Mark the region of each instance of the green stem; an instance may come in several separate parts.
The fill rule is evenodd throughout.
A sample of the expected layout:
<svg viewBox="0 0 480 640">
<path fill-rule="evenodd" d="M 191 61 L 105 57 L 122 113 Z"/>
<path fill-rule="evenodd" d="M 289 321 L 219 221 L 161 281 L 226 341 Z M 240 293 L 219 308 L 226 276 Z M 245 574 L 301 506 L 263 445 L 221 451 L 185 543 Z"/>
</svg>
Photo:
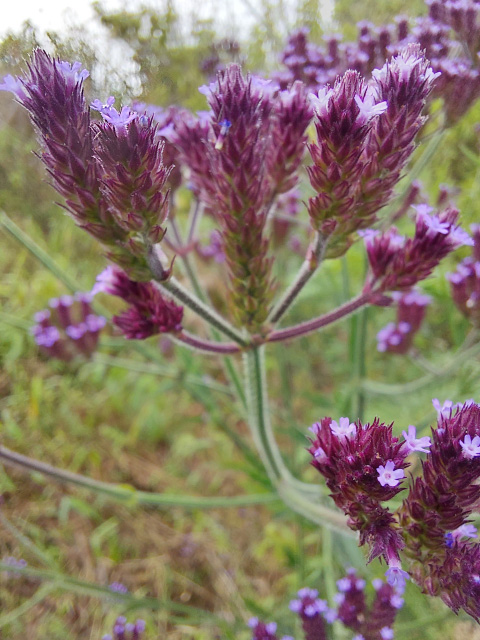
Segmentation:
<svg viewBox="0 0 480 640">
<path fill-rule="evenodd" d="M 224 624 L 224 620 L 209 612 L 188 605 L 175 602 L 170 600 L 144 597 L 140 598 L 127 593 L 112 592 L 109 588 L 56 572 L 43 569 L 37 569 L 27 566 L 13 569 L 18 574 L 35 579 L 53 582 L 52 588 L 66 590 L 119 603 L 130 610 L 146 609 L 153 610 L 166 609 L 178 613 L 190 615 L 198 619 L 208 619 Z M 12 567 L 4 562 L 0 562 L 0 571 L 12 572 Z"/>
<path fill-rule="evenodd" d="M 256 446 L 269 477 L 275 487 L 285 475 L 285 466 L 275 441 L 271 426 L 266 387 L 266 382 L 264 358 L 264 347 L 255 347 L 244 354 L 246 395 L 250 429 Z"/>
<path fill-rule="evenodd" d="M 312 498 L 307 497 L 293 486 L 283 482 L 278 488 L 280 497 L 292 510 L 310 521 L 335 531 L 352 538 L 357 538 L 357 536 L 353 531 L 349 529 L 346 523 L 346 517 L 340 512 L 332 509 L 314 501 Z"/>
<path fill-rule="evenodd" d="M 137 490 L 132 487 L 97 481 L 80 474 L 70 472 L 36 460 L 10 450 L 0 445 L 0 460 L 7 464 L 23 468 L 49 476 L 58 481 L 72 484 L 105 495 L 114 500 L 140 505 L 147 505 L 160 507 L 177 506 L 189 509 L 202 509 L 249 506 L 256 504 L 264 504 L 274 502 L 277 498 L 276 494 L 268 493 L 226 497 L 202 497 L 153 493 Z"/>
<path fill-rule="evenodd" d="M 245 381 L 250 430 L 256 446 L 269 477 L 284 502 L 294 511 L 314 522 L 346 532 L 345 519 L 342 514 L 315 502 L 318 498 L 319 488 L 314 485 L 308 485 L 299 481 L 293 477 L 284 462 L 275 440 L 271 425 L 266 387 L 266 381 L 264 357 L 264 346 L 259 346 L 244 354 L 245 366 Z M 317 494 L 314 498 L 305 494 L 315 489 Z"/>
<path fill-rule="evenodd" d="M 205 304 L 210 305 L 210 301 L 206 292 L 201 286 L 197 276 L 197 271 L 192 263 L 192 260 L 189 254 L 183 254 L 181 258 L 185 271 L 195 293 L 199 300 Z M 246 400 L 241 380 L 234 364 L 230 356 L 223 359 L 227 377 L 233 385 L 240 401 L 243 409 L 246 409 Z M 198 222 L 201 212 L 197 206 L 190 226 L 188 243 L 192 242 L 191 234 L 194 234 L 194 227 Z M 211 327 L 212 336 L 215 340 L 220 341 L 220 335 L 215 327 Z M 179 244 L 183 244 L 181 237 L 178 237 Z"/>
<path fill-rule="evenodd" d="M 6 212 L 0 211 L 0 226 L 5 231 L 11 235 L 29 251 L 52 273 L 73 293 L 77 292 L 81 288 L 75 280 L 69 276 L 67 272 L 56 263 L 45 250 L 44 250 L 37 244 L 4 213 Z"/>
<path fill-rule="evenodd" d="M 24 547 L 34 555 L 44 564 L 47 566 L 52 566 L 52 564 L 56 564 L 55 560 L 50 556 L 45 553 L 39 548 L 14 525 L 7 519 L 0 509 L 0 522 L 3 527 L 8 530 L 13 537 Z"/>
<path fill-rule="evenodd" d="M 203 319 L 211 326 L 216 328 L 222 333 L 242 346 L 246 345 L 244 338 L 238 330 L 212 308 L 203 302 L 194 294 L 187 289 L 173 277 L 165 280 L 165 271 L 153 249 L 149 252 L 148 259 L 148 263 L 156 285 L 163 293 L 168 292 L 178 300 Z"/>
<path fill-rule="evenodd" d="M 224 355 L 239 353 L 241 348 L 235 343 L 224 343 L 216 341 L 208 341 L 191 334 L 185 330 L 176 334 L 172 334 L 172 339 L 182 344 L 187 346 L 196 351 Z"/>
</svg>

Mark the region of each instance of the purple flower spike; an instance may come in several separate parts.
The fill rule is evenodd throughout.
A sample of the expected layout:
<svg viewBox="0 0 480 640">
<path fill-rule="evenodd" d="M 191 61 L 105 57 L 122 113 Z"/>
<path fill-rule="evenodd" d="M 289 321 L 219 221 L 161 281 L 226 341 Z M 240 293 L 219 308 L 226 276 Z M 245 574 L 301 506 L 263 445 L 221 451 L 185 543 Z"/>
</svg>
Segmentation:
<svg viewBox="0 0 480 640">
<path fill-rule="evenodd" d="M 359 579 L 355 571 L 351 569 L 346 576 L 337 582 L 337 587 L 340 591 L 338 600 L 339 604 L 336 618 L 343 623 L 346 627 L 358 632 L 363 631 L 364 623 L 367 616 L 367 608 L 364 588 L 366 584 L 364 580 Z"/>
<path fill-rule="evenodd" d="M 449 208 L 435 216 L 435 225 L 427 224 L 425 215 L 418 215 L 416 220 L 415 237 L 405 239 L 398 236 L 397 231 L 394 227 L 382 234 L 370 234 L 364 238 L 371 270 L 365 290 L 370 292 L 373 288 L 378 292 L 396 290 L 408 290 L 418 282 L 426 278 L 439 263 L 445 257 L 459 246 L 456 222 L 458 218 L 458 210 Z"/>
<path fill-rule="evenodd" d="M 140 640 L 145 630 L 146 626 L 145 622 L 139 618 L 133 623 L 127 622 L 127 619 L 123 616 L 119 616 L 116 620 L 113 627 L 113 635 L 109 634 L 103 636 L 102 640 Z"/>
<path fill-rule="evenodd" d="M 128 593 L 128 589 L 123 583 L 119 582 L 114 582 L 109 585 L 109 589 L 113 592 L 115 593 L 126 594 Z"/>
<path fill-rule="evenodd" d="M 51 58 L 45 51 L 36 50 L 31 57 L 28 74 L 18 79 L 7 78 L 1 88 L 12 90 L 21 104 L 26 108 L 37 131 L 42 145 L 41 157 L 56 189 L 65 199 L 65 208 L 79 226 L 109 248 L 107 255 L 141 281 L 151 277 L 146 257 L 148 250 L 162 239 L 164 232 L 162 225 L 168 215 L 167 196 L 165 186 L 169 171 L 162 163 L 162 143 L 156 139 L 156 128 L 149 117 L 141 119 L 127 106 L 119 112 L 113 107 L 113 99 L 109 98 L 105 104 L 95 100 L 92 106 L 101 112 L 105 122 L 91 121 L 89 109 L 84 99 L 83 83 L 89 73 L 77 62 L 72 64 Z"/>
<path fill-rule="evenodd" d="M 398 512 L 399 523 L 402 528 L 411 561 L 409 572 L 415 582 L 429 594 L 438 596 L 457 613 L 461 608 L 478 621 L 480 617 L 480 547 L 470 539 L 477 533 L 469 523 L 472 513 L 477 510 L 480 496 L 480 406 L 470 400 L 461 405 L 442 407 L 438 404 L 439 411 L 437 428 L 432 429 L 432 441 L 428 457 L 423 463 L 423 477 L 415 478 L 409 494 Z"/>
<path fill-rule="evenodd" d="M 372 423 L 362 424 L 358 422 L 351 425 L 347 418 L 342 419 L 340 426 L 329 418 L 324 418 L 319 429 L 314 433 L 309 450 L 312 456 L 312 464 L 324 477 L 336 505 L 349 516 L 348 525 L 354 530 L 360 532 L 360 544 L 370 544 L 370 559 L 383 555 L 387 560 L 394 550 L 398 552 L 404 544 L 393 515 L 381 503 L 390 499 L 403 490 L 399 485 L 408 464 L 405 460 L 408 454 L 407 450 L 392 433 L 392 425 L 385 425 L 377 419 Z"/>
<path fill-rule="evenodd" d="M 395 465 L 393 461 L 390 460 L 386 462 L 385 466 L 382 465 L 377 468 L 378 477 L 378 481 L 382 486 L 382 487 L 387 485 L 391 487 L 395 487 L 405 478 L 405 474 L 403 469 L 395 469 Z"/>
<path fill-rule="evenodd" d="M 290 609 L 298 614 L 302 622 L 302 625 L 305 636 L 305 640 L 327 640 L 326 629 L 324 617 L 328 610 L 327 602 L 318 598 L 318 591 L 314 589 L 304 588 L 298 592 L 298 599 L 290 602 Z"/>
<path fill-rule="evenodd" d="M 249 76 L 244 77 L 238 65 L 230 65 L 218 75 L 217 81 L 205 91 L 212 111 L 208 118 L 196 119 L 186 116 L 176 129 L 175 140 L 182 162 L 190 169 L 192 189 L 198 194 L 218 224 L 230 282 L 230 296 L 237 323 L 255 331 L 265 322 L 272 297 L 272 258 L 268 256 L 268 241 L 265 231 L 268 210 L 273 200 L 278 194 L 289 190 L 296 183 L 295 172 L 301 162 L 304 150 L 305 134 L 311 115 L 311 111 L 302 88 L 298 86 L 280 97 L 276 90 Z"/>
<path fill-rule="evenodd" d="M 377 335 L 377 347 L 378 351 L 399 354 L 405 354 L 410 350 L 415 335 L 422 323 L 425 316 L 426 306 L 430 303 L 431 298 L 415 290 L 403 293 L 401 292 L 393 292 L 392 297 L 396 304 L 397 312 L 396 322 L 390 323 L 381 330 Z"/>
</svg>

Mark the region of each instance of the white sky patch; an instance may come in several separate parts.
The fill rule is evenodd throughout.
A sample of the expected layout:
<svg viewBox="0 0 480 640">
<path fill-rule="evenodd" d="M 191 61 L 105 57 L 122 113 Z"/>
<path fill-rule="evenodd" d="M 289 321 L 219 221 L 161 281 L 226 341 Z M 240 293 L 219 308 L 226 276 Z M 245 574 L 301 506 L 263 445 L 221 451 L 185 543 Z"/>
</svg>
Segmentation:
<svg viewBox="0 0 480 640">
<path fill-rule="evenodd" d="M 95 13 L 91 5 L 91 0 L 22 0 L 18 2 L 3 0 L 0 24 L 0 37 L 8 31 L 17 31 L 27 19 L 42 30 L 51 30 L 60 31 L 67 26 L 82 24 L 88 26 L 93 23 Z M 228 35 L 240 34 L 244 36 L 261 16 L 258 0 L 187 0 L 176 0 L 174 4 L 181 15 L 195 16 L 202 19 L 213 18 L 220 29 Z M 101 5 L 110 10 L 120 9 L 124 6 L 133 11 L 141 4 L 141 0 L 128 0 L 124 3 L 120 0 L 102 0 Z M 324 24 L 331 23 L 334 0 L 319 0 Z M 160 0 L 147 0 L 143 3 L 161 10 L 165 3 Z M 297 2 L 284 2 L 284 7 L 291 10 L 291 15 L 284 18 L 293 17 L 293 8 Z"/>
</svg>

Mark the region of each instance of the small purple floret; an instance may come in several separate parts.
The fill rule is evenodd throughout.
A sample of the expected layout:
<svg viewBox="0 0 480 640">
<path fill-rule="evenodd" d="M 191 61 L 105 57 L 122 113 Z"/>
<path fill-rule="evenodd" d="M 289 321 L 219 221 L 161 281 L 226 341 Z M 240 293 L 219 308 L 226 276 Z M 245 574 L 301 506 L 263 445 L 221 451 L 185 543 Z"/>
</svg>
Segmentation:
<svg viewBox="0 0 480 640">
<path fill-rule="evenodd" d="M 395 465 L 392 460 L 388 460 L 385 465 L 386 466 L 381 465 L 377 468 L 378 478 L 378 482 L 383 486 L 387 485 L 391 487 L 396 487 L 401 481 L 405 476 L 404 469 L 395 469 Z"/>
<path fill-rule="evenodd" d="M 430 437 L 426 436 L 416 439 L 416 429 L 414 425 L 409 425 L 408 430 L 408 434 L 405 430 L 401 433 L 405 439 L 405 447 L 407 447 L 410 453 L 414 451 L 428 453 L 428 450 L 431 446 L 431 442 Z"/>
</svg>

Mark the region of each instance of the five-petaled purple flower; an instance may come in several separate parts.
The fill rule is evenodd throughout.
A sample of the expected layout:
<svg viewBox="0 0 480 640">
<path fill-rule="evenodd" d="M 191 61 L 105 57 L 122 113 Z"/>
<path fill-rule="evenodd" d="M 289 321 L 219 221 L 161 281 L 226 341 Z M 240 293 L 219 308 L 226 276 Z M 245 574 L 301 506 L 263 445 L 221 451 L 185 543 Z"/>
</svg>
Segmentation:
<svg viewBox="0 0 480 640">
<path fill-rule="evenodd" d="M 405 439 L 405 446 L 408 448 L 409 452 L 417 451 L 418 452 L 428 453 L 431 443 L 430 437 L 426 436 L 418 438 L 416 436 L 416 427 L 410 424 L 408 428 L 408 433 L 405 431 L 401 432 Z"/>
<path fill-rule="evenodd" d="M 401 481 L 405 476 L 404 469 L 395 469 L 395 465 L 392 460 L 388 460 L 384 466 L 382 465 L 377 468 L 378 478 L 378 482 L 383 486 L 387 485 L 391 487 L 396 487 Z"/>
</svg>

